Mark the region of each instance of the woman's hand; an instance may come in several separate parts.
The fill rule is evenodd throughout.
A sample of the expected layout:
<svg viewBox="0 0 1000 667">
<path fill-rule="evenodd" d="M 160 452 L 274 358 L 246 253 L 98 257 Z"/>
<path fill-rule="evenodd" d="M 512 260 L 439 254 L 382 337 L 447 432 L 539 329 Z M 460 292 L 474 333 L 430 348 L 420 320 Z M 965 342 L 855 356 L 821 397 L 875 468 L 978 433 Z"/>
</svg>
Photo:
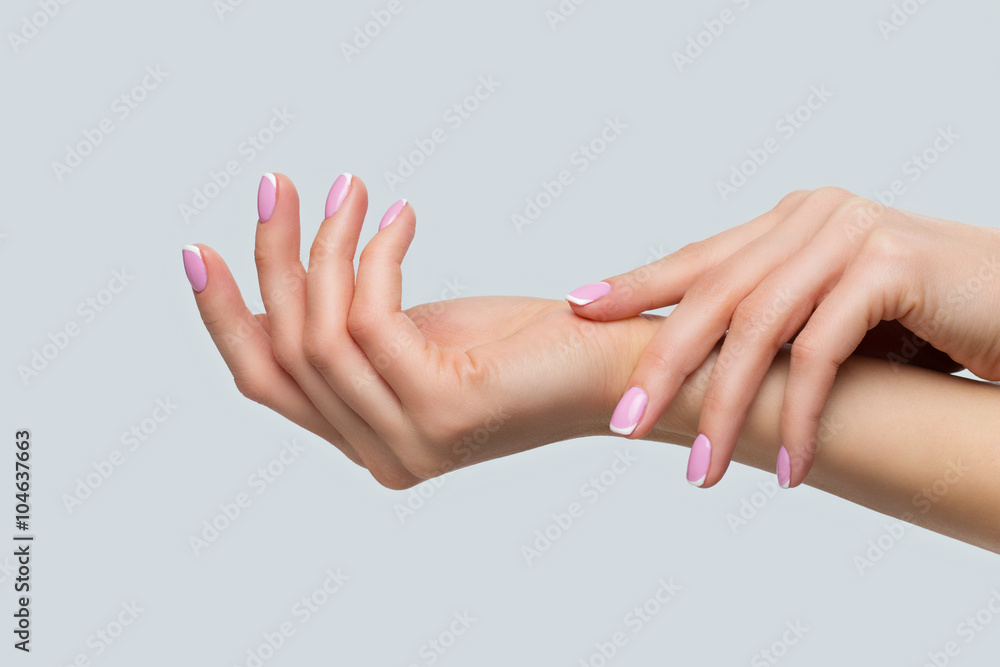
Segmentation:
<svg viewBox="0 0 1000 667">
<path fill-rule="evenodd" d="M 701 365 L 724 333 L 726 337 L 706 389 L 697 433 L 686 475 L 695 486 L 714 486 L 726 472 L 749 406 L 780 347 L 792 340 L 790 370 L 780 417 L 781 447 L 777 459 L 777 474 L 782 487 L 799 485 L 807 475 L 820 441 L 817 435 L 820 417 L 840 364 L 855 351 L 950 372 L 965 367 L 982 379 L 1000 380 L 1000 230 L 963 224 L 893 209 L 835 188 L 790 193 L 772 210 L 747 223 L 686 247 L 646 267 L 575 290 L 567 297 L 577 315 L 607 322 L 665 306 L 677 305 L 640 358 L 613 420 L 612 430 L 637 439 L 646 436 L 688 375 Z"/>
<path fill-rule="evenodd" d="M 601 433 L 639 351 L 629 345 L 633 331 L 655 328 L 655 322 L 642 317 L 601 326 L 575 316 L 562 301 L 508 297 L 456 299 L 401 310 L 401 262 L 414 235 L 415 217 L 412 207 L 400 201 L 384 217 L 379 231 L 363 250 L 355 278 L 354 257 L 368 202 L 362 180 L 344 175 L 333 185 L 326 216 L 312 245 L 307 272 L 300 262 L 299 199 L 289 178 L 269 175 L 261 181 L 255 255 L 265 314 L 250 314 L 224 261 L 207 246 L 188 246 L 183 257 L 203 319 L 242 393 L 331 442 L 388 488 L 400 489 L 460 467 L 573 437 Z"/>
</svg>

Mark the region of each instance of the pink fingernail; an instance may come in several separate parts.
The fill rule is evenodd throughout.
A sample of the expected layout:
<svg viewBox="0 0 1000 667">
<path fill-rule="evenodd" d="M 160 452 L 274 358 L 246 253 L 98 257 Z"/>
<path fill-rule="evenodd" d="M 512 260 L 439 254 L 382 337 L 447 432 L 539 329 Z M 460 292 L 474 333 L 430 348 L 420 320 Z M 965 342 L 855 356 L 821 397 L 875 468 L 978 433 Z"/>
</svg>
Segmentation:
<svg viewBox="0 0 1000 667">
<path fill-rule="evenodd" d="M 390 225 L 398 216 L 405 207 L 407 203 L 406 198 L 398 201 L 390 207 L 383 217 L 379 226 L 379 231 Z"/>
<path fill-rule="evenodd" d="M 262 177 L 259 185 L 257 202 L 259 219 L 261 223 L 268 221 L 273 213 L 276 205 L 276 179 L 273 174 L 267 173 Z"/>
<path fill-rule="evenodd" d="M 335 181 L 330 190 L 326 202 L 325 213 L 325 217 L 329 218 L 337 212 L 343 203 L 349 191 L 352 180 L 352 175 L 348 173 L 343 173 Z"/>
<path fill-rule="evenodd" d="M 645 391 L 638 387 L 632 387 L 624 393 L 614 411 L 610 423 L 610 429 L 615 433 L 627 436 L 632 434 L 642 417 L 648 401 L 648 397 Z"/>
<path fill-rule="evenodd" d="M 603 282 L 598 282 L 585 285 L 574 290 L 564 298 L 575 305 L 584 306 L 593 302 L 607 295 L 611 290 L 610 284 Z"/>
<path fill-rule="evenodd" d="M 705 482 L 709 468 L 711 457 L 711 445 L 709 439 L 703 434 L 699 434 L 692 445 L 687 470 L 687 480 L 693 485 L 700 488 Z"/>
<path fill-rule="evenodd" d="M 200 249 L 196 246 L 192 245 L 184 246 L 182 253 L 185 271 L 188 279 L 193 289 L 197 292 L 204 290 L 207 283 L 207 270 Z"/>
<path fill-rule="evenodd" d="M 789 488 L 790 482 L 790 458 L 786 448 L 782 446 L 779 451 L 777 461 L 776 472 L 779 484 L 783 489 Z"/>
</svg>

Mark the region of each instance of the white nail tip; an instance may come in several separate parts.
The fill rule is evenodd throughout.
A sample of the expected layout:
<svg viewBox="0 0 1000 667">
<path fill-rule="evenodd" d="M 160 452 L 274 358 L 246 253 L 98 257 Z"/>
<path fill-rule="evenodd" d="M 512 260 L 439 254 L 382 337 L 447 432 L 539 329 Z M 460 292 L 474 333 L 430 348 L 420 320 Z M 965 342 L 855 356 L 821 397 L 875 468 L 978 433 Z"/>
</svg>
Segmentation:
<svg viewBox="0 0 1000 667">
<path fill-rule="evenodd" d="M 202 255 L 199 247 L 194 245 L 185 245 L 182 249 L 186 251 L 190 251 L 197 254 L 201 259 Z"/>
<path fill-rule="evenodd" d="M 627 436 L 632 434 L 637 426 L 637 424 L 627 428 L 616 427 L 610 424 L 610 430 L 614 433 Z"/>
<path fill-rule="evenodd" d="M 689 483 L 696 487 L 701 487 L 704 483 L 706 479 L 707 475 L 703 476 L 697 480 L 692 481 L 690 480 L 689 479 Z"/>
<path fill-rule="evenodd" d="M 583 299 L 575 297 L 571 295 L 566 295 L 565 299 L 570 302 L 576 305 L 580 306 L 584 306 L 589 304 L 594 301 L 591 299 Z"/>
<path fill-rule="evenodd" d="M 272 185 L 272 186 L 276 187 L 276 178 L 273 173 L 267 173 L 263 176 L 269 180 Z"/>
</svg>

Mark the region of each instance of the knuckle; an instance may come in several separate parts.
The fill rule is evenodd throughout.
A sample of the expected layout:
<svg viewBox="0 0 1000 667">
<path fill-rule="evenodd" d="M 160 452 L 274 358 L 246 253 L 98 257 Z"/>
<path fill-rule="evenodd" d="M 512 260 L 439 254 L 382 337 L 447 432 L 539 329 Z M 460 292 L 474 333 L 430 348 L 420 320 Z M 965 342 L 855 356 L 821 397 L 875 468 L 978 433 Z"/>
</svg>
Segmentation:
<svg viewBox="0 0 1000 667">
<path fill-rule="evenodd" d="M 891 227 L 879 226 L 872 230 L 865 240 L 862 251 L 864 257 L 867 262 L 883 267 L 888 266 L 898 266 L 907 259 L 911 246 L 903 235 Z"/>
<path fill-rule="evenodd" d="M 790 356 L 791 362 L 796 368 L 812 366 L 821 359 L 821 346 L 818 340 L 806 329 L 801 332 L 795 339 L 791 347 Z"/>
<path fill-rule="evenodd" d="M 813 190 L 801 189 L 792 192 L 784 196 L 773 209 L 781 215 L 795 209 L 813 192 Z"/>
<path fill-rule="evenodd" d="M 666 378 L 667 374 L 672 373 L 677 363 L 668 360 L 673 356 L 663 349 L 662 345 L 648 347 L 642 354 L 639 365 L 645 369 L 648 377 Z"/>
<path fill-rule="evenodd" d="M 362 305 L 355 301 L 348 312 L 347 323 L 348 332 L 355 338 L 363 337 L 372 327 L 374 320 L 374 311 L 369 307 Z"/>
<path fill-rule="evenodd" d="M 321 236 L 317 236 L 310 248 L 309 259 L 309 267 L 311 268 L 323 262 L 332 256 L 334 251 L 334 244 L 329 240 Z"/>
<path fill-rule="evenodd" d="M 843 202 L 856 196 L 849 191 L 843 188 L 835 186 L 825 186 L 811 192 L 806 199 L 823 208 L 830 209 L 835 208 Z"/>
<path fill-rule="evenodd" d="M 736 307 L 731 320 L 730 330 L 739 336 L 750 337 L 756 337 L 765 330 L 773 323 L 773 314 L 764 310 L 757 304 L 749 300 L 745 300 Z"/>
<path fill-rule="evenodd" d="M 273 261 L 273 254 L 265 245 L 257 244 L 254 249 L 254 260 L 258 268 L 269 266 Z"/>
<path fill-rule="evenodd" d="M 661 267 L 671 263 L 699 263 L 705 258 L 709 251 L 711 245 L 704 239 L 688 243 L 671 253 L 653 263 L 653 266 Z"/>
<path fill-rule="evenodd" d="M 303 340 L 303 353 L 308 362 L 316 368 L 322 370 L 327 369 L 331 366 L 332 356 L 330 351 L 336 348 L 325 332 L 325 328 L 313 326 L 306 329 Z"/>
<path fill-rule="evenodd" d="M 272 354 L 276 362 L 286 371 L 290 373 L 294 371 L 298 364 L 300 356 L 296 345 L 285 337 L 272 337 Z"/>
<path fill-rule="evenodd" d="M 246 398 L 260 404 L 266 405 L 268 401 L 268 395 L 265 384 L 257 380 L 257 378 L 251 375 L 238 375 L 234 377 L 234 381 L 239 392 Z"/>
<path fill-rule="evenodd" d="M 881 206 L 875 202 L 860 196 L 851 196 L 837 203 L 830 217 L 831 223 L 844 227 L 861 225 L 867 228 L 880 217 Z"/>
<path fill-rule="evenodd" d="M 691 287 L 685 295 L 684 299 L 697 301 L 705 305 L 711 310 L 718 308 L 724 308 L 732 298 L 733 286 L 723 264 L 708 272 Z"/>
</svg>

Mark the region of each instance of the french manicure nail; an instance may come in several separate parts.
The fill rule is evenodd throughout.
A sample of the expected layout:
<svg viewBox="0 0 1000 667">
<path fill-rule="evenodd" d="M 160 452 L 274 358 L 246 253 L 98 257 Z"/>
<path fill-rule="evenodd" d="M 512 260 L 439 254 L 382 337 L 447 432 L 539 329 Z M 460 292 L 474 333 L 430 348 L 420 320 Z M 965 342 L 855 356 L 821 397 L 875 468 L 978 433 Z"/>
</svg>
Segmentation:
<svg viewBox="0 0 1000 667">
<path fill-rule="evenodd" d="M 585 306 L 607 295 L 611 290 L 610 284 L 603 282 L 598 282 L 585 285 L 574 290 L 565 297 L 566 300 L 578 306 Z"/>
<path fill-rule="evenodd" d="M 789 488 L 790 480 L 790 458 L 787 449 L 782 445 L 778 454 L 776 470 L 777 477 L 781 488 L 785 489 Z"/>
<path fill-rule="evenodd" d="M 325 213 L 325 217 L 328 218 L 336 213 L 343 203 L 350 189 L 353 176 L 347 172 L 339 176 L 335 181 L 330 190 L 326 202 Z"/>
<path fill-rule="evenodd" d="M 648 397 L 645 391 L 638 387 L 632 387 L 624 393 L 614 411 L 610 423 L 610 429 L 615 433 L 626 436 L 631 435 L 642 418 L 648 401 Z"/>
<path fill-rule="evenodd" d="M 268 221 L 273 213 L 276 205 L 276 177 L 271 173 L 267 173 L 262 177 L 259 185 L 257 202 L 259 219 L 261 223 Z"/>
<path fill-rule="evenodd" d="M 709 439 L 703 434 L 699 434 L 692 445 L 687 470 L 687 480 L 693 485 L 700 488 L 705 482 L 707 475 L 711 458 L 711 445 Z"/>
<path fill-rule="evenodd" d="M 192 245 L 188 245 L 183 248 L 182 254 L 184 266 L 187 277 L 193 289 L 197 292 L 204 290 L 207 283 L 207 273 L 205 264 L 200 249 L 196 246 Z"/>
<path fill-rule="evenodd" d="M 391 206 L 385 214 L 382 219 L 379 226 L 379 231 L 390 225 L 398 216 L 405 207 L 407 203 L 407 199 L 401 199 Z"/>
</svg>

